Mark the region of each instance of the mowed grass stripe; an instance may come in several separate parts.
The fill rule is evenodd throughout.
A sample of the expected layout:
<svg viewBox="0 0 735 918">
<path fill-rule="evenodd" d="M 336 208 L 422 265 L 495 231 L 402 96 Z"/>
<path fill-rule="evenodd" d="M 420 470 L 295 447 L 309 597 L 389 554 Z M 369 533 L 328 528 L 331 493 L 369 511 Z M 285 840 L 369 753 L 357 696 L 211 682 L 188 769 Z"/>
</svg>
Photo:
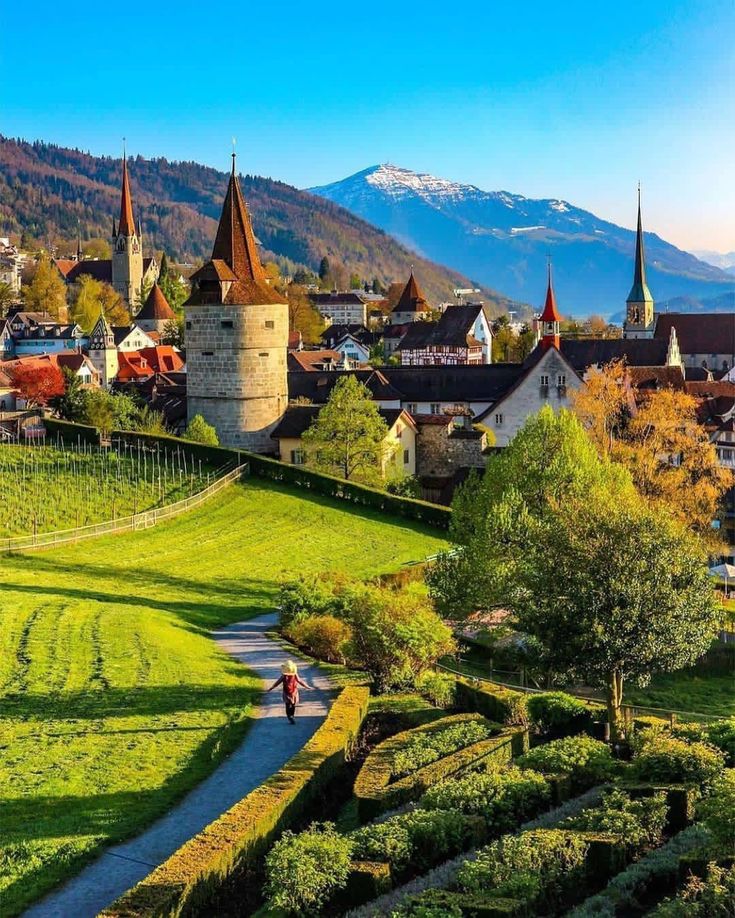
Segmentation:
<svg viewBox="0 0 735 918">
<path fill-rule="evenodd" d="M 235 486 L 194 512 L 150 530 L 83 542 L 55 551 L 0 558 L 0 896 L 0 915 L 12 915 L 76 870 L 104 846 L 140 830 L 213 769 L 244 734 L 259 686 L 247 669 L 219 652 L 209 636 L 210 629 L 272 609 L 281 579 L 323 570 L 343 570 L 359 576 L 375 575 L 437 551 L 444 543 L 438 532 L 280 487 L 253 482 Z M 17 695 L 19 679 L 26 689 Z"/>
</svg>

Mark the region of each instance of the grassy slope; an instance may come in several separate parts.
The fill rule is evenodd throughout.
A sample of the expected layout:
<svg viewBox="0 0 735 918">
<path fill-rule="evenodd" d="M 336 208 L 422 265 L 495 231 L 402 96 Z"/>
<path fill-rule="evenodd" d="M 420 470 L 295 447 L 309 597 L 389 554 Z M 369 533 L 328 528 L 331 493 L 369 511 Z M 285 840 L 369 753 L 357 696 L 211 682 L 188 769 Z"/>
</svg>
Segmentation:
<svg viewBox="0 0 735 918">
<path fill-rule="evenodd" d="M 272 609 L 280 578 L 314 570 L 341 569 L 366 576 L 437 551 L 441 539 L 414 525 L 254 482 L 234 488 L 196 512 L 145 533 L 109 537 L 51 552 L 0 558 L 0 914 L 12 914 L 77 868 L 102 845 L 136 831 L 211 770 L 215 763 L 243 734 L 256 683 L 248 672 L 218 652 L 206 634 L 209 629 Z"/>
</svg>

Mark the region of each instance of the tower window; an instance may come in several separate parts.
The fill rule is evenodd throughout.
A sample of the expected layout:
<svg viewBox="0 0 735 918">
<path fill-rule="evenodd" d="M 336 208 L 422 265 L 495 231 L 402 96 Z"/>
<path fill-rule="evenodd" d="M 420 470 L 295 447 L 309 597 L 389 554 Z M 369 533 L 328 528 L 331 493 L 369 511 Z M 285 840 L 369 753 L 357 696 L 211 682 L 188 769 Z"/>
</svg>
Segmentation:
<svg viewBox="0 0 735 918">
<path fill-rule="evenodd" d="M 213 356 L 215 352 L 211 351 L 204 351 L 203 353 L 202 351 L 202 356 Z"/>
<path fill-rule="evenodd" d="M 192 326 L 192 322 L 190 321 L 186 321 L 185 326 L 187 330 L 191 330 Z"/>
<path fill-rule="evenodd" d="M 275 327 L 275 322 L 272 320 L 266 320 L 264 324 L 266 329 L 274 329 Z"/>
<path fill-rule="evenodd" d="M 497 426 L 501 426 L 503 423 L 503 414 L 501 413 L 496 413 L 495 416 L 495 422 Z"/>
<path fill-rule="evenodd" d="M 233 327 L 233 320 L 221 320 L 221 327 L 223 328 L 227 328 L 232 329 Z"/>
<path fill-rule="evenodd" d="M 259 355 L 262 358 L 266 358 L 269 356 L 268 352 L 260 352 Z"/>
</svg>

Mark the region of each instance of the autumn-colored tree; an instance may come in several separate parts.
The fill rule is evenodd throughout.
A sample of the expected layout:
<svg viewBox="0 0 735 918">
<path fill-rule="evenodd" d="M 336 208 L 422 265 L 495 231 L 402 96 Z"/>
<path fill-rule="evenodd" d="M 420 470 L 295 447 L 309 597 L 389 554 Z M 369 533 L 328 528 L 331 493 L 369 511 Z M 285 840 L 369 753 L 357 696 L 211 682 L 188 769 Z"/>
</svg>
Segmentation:
<svg viewBox="0 0 735 918">
<path fill-rule="evenodd" d="M 79 281 L 77 293 L 72 309 L 72 319 L 86 332 L 91 331 L 102 312 L 110 324 L 122 326 L 130 324 L 130 315 L 124 302 L 118 293 L 108 284 L 95 279 L 89 275 L 82 275 Z"/>
<path fill-rule="evenodd" d="M 646 393 L 636 404 L 629 386 L 625 366 L 618 361 L 589 376 L 586 386 L 573 395 L 574 408 L 600 452 L 628 467 L 638 491 L 651 501 L 665 505 L 686 525 L 702 534 L 709 534 L 723 494 L 733 483 L 732 473 L 719 465 L 715 448 L 696 416 L 696 400 L 686 392 L 665 388 Z"/>
<path fill-rule="evenodd" d="M 85 259 L 107 259 L 111 258 L 111 247 L 108 240 L 101 238 L 92 238 L 83 243 L 82 248 Z"/>
<path fill-rule="evenodd" d="M 292 283 L 288 288 L 289 328 L 301 332 L 304 344 L 313 344 L 317 343 L 324 328 L 324 320 L 318 311 L 312 304 L 304 288 Z"/>
<path fill-rule="evenodd" d="M 23 286 L 21 292 L 23 301 L 28 311 L 43 313 L 53 319 L 64 319 L 66 310 L 66 285 L 57 268 L 53 265 L 48 257 L 44 255 L 38 262 L 32 278 L 29 283 Z"/>
<path fill-rule="evenodd" d="M 5 282 L 0 282 L 0 318 L 4 315 L 8 308 L 16 302 L 17 298 L 17 294 L 11 285 Z"/>
<path fill-rule="evenodd" d="M 57 366 L 51 365 L 25 365 L 21 364 L 15 367 L 10 367 L 9 370 L 13 383 L 21 397 L 29 408 L 47 405 L 50 401 L 63 395 L 65 391 L 65 383 L 63 375 Z"/>
</svg>

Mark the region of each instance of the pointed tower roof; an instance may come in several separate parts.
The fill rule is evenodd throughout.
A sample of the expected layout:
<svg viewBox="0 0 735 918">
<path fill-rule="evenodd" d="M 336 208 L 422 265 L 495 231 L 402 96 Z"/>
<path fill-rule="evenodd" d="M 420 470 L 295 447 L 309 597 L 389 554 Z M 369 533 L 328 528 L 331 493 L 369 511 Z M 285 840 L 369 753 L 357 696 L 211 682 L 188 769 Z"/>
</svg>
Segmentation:
<svg viewBox="0 0 735 918">
<path fill-rule="evenodd" d="M 411 269 L 410 277 L 396 305 L 392 312 L 427 312 L 431 309 L 414 276 L 413 269 Z"/>
<path fill-rule="evenodd" d="M 627 298 L 627 302 L 634 303 L 638 303 L 648 301 L 653 299 L 646 281 L 646 272 L 644 242 L 642 226 L 641 209 L 641 195 L 639 186 L 638 193 L 638 212 L 636 242 L 634 273 L 633 285 Z"/>
<path fill-rule="evenodd" d="M 270 287 L 260 259 L 250 217 L 240 187 L 235 168 L 235 153 L 232 157 L 232 169 L 216 235 L 211 260 L 193 274 L 191 280 L 195 283 L 208 285 L 213 282 L 229 282 L 231 286 L 224 298 L 225 303 L 235 305 L 257 305 L 283 302 L 283 297 Z M 196 302 L 196 290 L 189 301 Z"/>
<path fill-rule="evenodd" d="M 176 317 L 159 285 L 154 283 L 146 300 L 142 308 L 135 316 L 136 321 L 141 319 L 155 321 L 161 321 L 174 320 Z"/>
<path fill-rule="evenodd" d="M 547 290 L 544 308 L 540 318 L 541 322 L 560 322 L 561 318 L 558 312 L 553 284 L 551 262 L 549 262 L 548 269 L 548 275 Z"/>
<path fill-rule="evenodd" d="M 127 166 L 127 159 L 124 154 L 123 163 L 121 203 L 120 216 L 117 229 L 118 235 L 127 236 L 131 236 L 135 234 L 136 230 L 134 221 Z"/>
</svg>

